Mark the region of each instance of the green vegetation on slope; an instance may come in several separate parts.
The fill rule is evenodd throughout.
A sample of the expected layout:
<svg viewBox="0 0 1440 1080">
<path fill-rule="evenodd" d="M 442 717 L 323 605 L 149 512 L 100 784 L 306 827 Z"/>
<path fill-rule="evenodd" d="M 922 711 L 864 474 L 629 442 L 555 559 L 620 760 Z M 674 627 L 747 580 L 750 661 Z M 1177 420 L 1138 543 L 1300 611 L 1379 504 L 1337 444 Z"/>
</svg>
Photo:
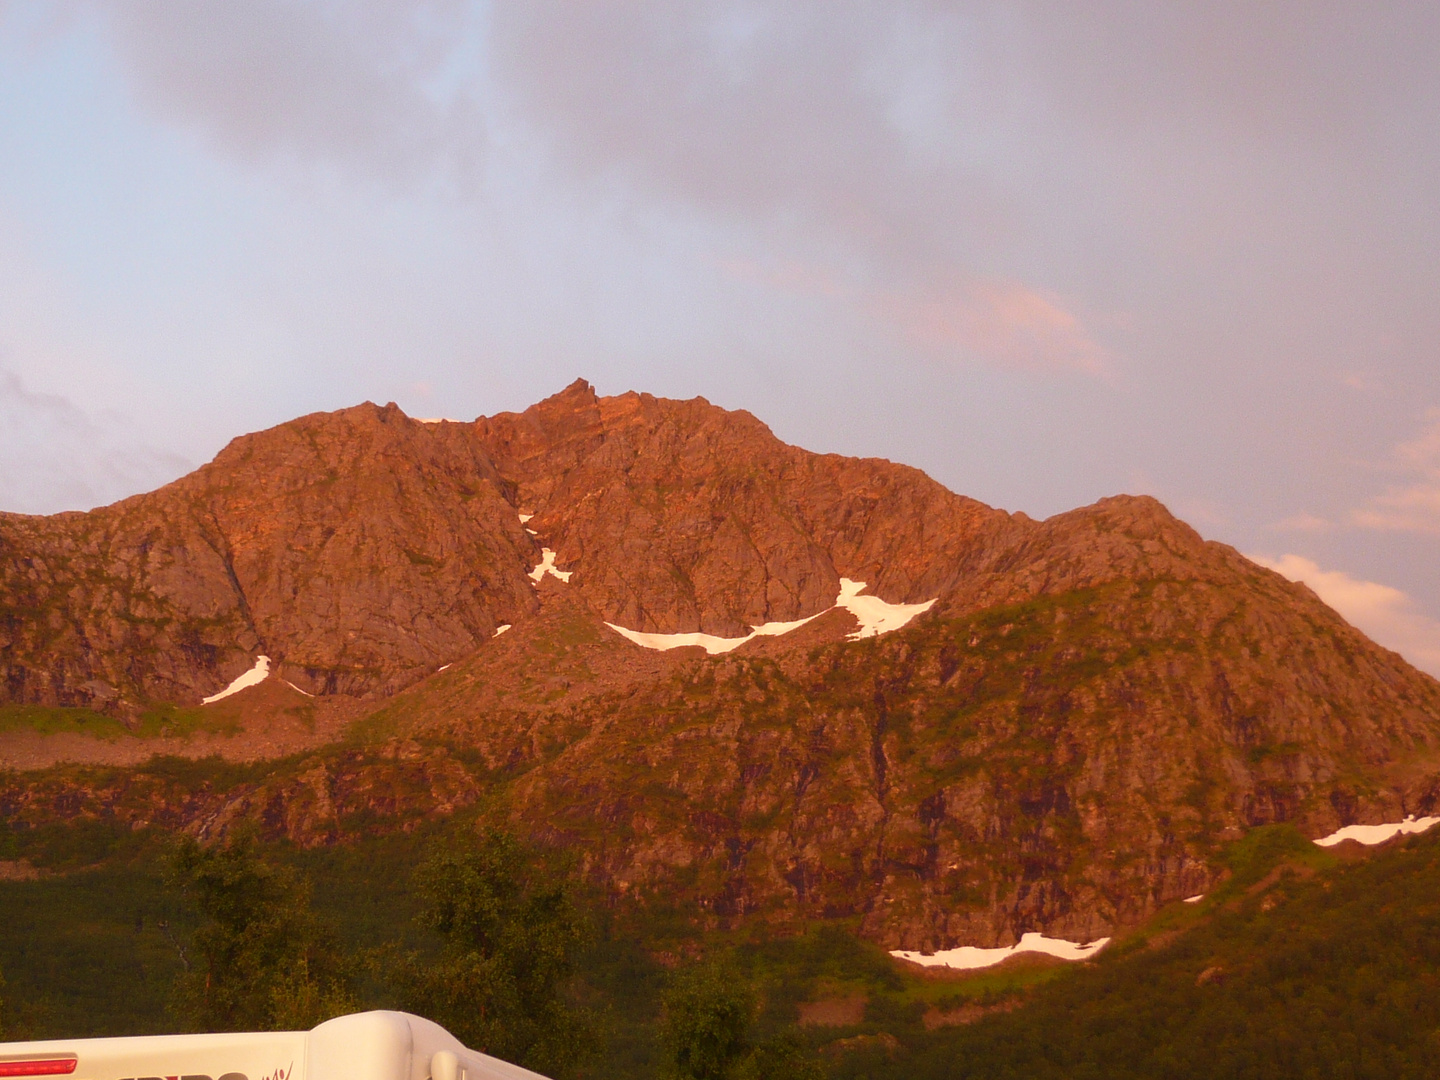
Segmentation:
<svg viewBox="0 0 1440 1080">
<path fill-rule="evenodd" d="M 756 927 L 730 936 L 705 935 L 663 911 L 644 919 L 595 906 L 598 942 L 575 964 L 582 976 L 577 1001 L 600 1018 L 602 1054 L 583 1073 L 596 1078 L 661 1076 L 667 1059 L 662 1001 L 696 956 L 722 956 L 758 1006 L 748 1040 L 777 1054 L 819 1051 L 833 1076 L 850 1080 L 1018 1077 L 1331 1077 L 1403 1079 L 1437 1075 L 1440 1053 L 1440 835 L 1409 838 L 1362 861 L 1346 862 L 1315 847 L 1287 825 L 1256 830 L 1226 853 L 1232 876 L 1200 905 L 1176 905 L 1094 963 L 1078 967 L 1036 966 L 948 981 L 903 974 L 874 946 L 857 940 L 846 923 L 817 924 L 803 935 L 770 939 Z M 10 1002 L 31 1004 L 28 1033 L 79 1035 L 165 1031 L 169 989 L 183 968 L 173 942 L 186 939 L 195 918 L 160 873 L 169 841 L 153 834 L 94 826 L 6 834 L 0 858 L 23 858 L 52 876 L 0 883 L 0 959 Z M 441 943 L 413 921 L 423 902 L 409 888 L 413 871 L 432 836 L 389 836 L 350 847 L 302 851 L 283 846 L 266 849 L 314 879 L 317 911 L 333 920 L 348 949 L 357 950 L 408 935 L 407 946 L 433 952 Z M 854 1015 L 833 1026 L 796 1029 L 802 1002 L 858 1001 Z M 928 1029 L 924 1021 L 963 1009 L 984 1018 L 962 1026 Z M 379 988 L 365 989 L 366 1004 L 395 1005 Z"/>
<path fill-rule="evenodd" d="M 855 1055 L 844 1060 L 834 1075 L 849 1078 L 1068 1078 L 1253 1078 L 1298 1077 L 1394 1080 L 1435 1076 L 1440 1060 L 1440 836 L 1417 837 L 1362 863 L 1342 866 L 1321 857 L 1288 826 L 1276 826 L 1256 832 L 1234 858 L 1235 879 L 1184 934 L 1137 936 L 1107 956 L 1045 987 L 1027 1007 L 939 1033 L 896 1029 L 902 1045 L 898 1052 Z"/>
<path fill-rule="evenodd" d="M 0 831 L 0 858 L 40 870 L 38 879 L 0 881 L 0 970 L 6 974 L 8 999 L 16 1017 L 9 1038 L 159 1033 L 176 1029 L 167 1014 L 170 988 L 184 969 L 176 945 L 192 924 L 188 906 L 165 885 L 158 837 L 89 823 L 83 826 L 37 828 L 22 836 Z"/>
<path fill-rule="evenodd" d="M 128 726 L 119 719 L 87 708 L 32 705 L 0 705 L 0 733 L 30 731 L 43 736 L 71 733 L 112 742 L 123 737 L 144 738 L 183 738 L 201 732 L 232 734 L 240 730 L 239 716 L 231 712 L 179 706 L 160 702 L 141 714 L 135 726 Z"/>
<path fill-rule="evenodd" d="M 567 999 L 566 989 L 573 983 L 577 958 L 589 943 L 589 924 L 574 902 L 570 875 L 547 865 L 540 853 L 504 833 L 488 830 L 478 837 L 453 838 L 433 846 L 414 878 L 414 890 L 422 900 L 421 923 L 444 939 L 438 954 L 388 954 L 387 974 L 407 1010 L 434 1019 L 471 1048 L 557 1076 L 570 1074 L 594 1042 L 589 1016 Z"/>
<path fill-rule="evenodd" d="M 176 1014 L 190 1031 L 304 1030 L 360 1007 L 355 991 L 356 964 L 340 950 L 329 925 L 312 910 L 310 882 L 289 867 L 267 860 L 258 852 L 253 830 L 239 830 L 221 844 L 205 847 L 186 836 L 170 854 L 168 882 L 192 904 L 201 919 L 182 952 L 183 973 L 176 982 Z"/>
<path fill-rule="evenodd" d="M 41 735 L 51 735 L 63 733 L 75 733 L 110 741 L 131 733 L 120 720 L 86 708 L 12 704 L 0 706 L 0 733 L 31 731 Z"/>
</svg>

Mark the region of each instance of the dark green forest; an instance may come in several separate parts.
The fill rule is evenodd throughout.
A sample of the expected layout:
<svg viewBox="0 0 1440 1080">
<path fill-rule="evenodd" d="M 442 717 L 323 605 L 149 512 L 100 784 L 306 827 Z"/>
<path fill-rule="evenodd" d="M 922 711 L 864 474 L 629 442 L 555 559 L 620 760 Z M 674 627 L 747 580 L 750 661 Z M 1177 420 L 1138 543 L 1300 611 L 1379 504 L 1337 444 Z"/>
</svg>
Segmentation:
<svg viewBox="0 0 1440 1080">
<path fill-rule="evenodd" d="M 343 847 L 307 851 L 248 840 L 233 851 L 198 848 L 148 830 L 121 829 L 102 822 L 0 833 L 0 860 L 24 860 L 40 877 L 0 881 L 0 1019 L 6 1039 L 148 1033 L 233 1026 L 307 1026 L 335 1010 L 404 1006 L 429 1013 L 471 1042 L 560 1075 L 588 1077 L 803 1078 L 1298 1077 L 1401 1080 L 1440 1074 L 1440 836 L 1411 837 L 1351 861 L 1315 847 L 1287 825 L 1258 829 L 1228 850 L 1228 881 L 1200 904 L 1171 906 L 1088 965 L 1029 964 L 947 979 L 909 974 L 842 922 L 813 925 L 804 934 L 776 939 L 755 928 L 702 934 L 683 910 L 618 910 L 575 878 L 566 852 L 545 852 L 454 822 Z M 206 957 L 220 956 L 249 979 L 223 1000 L 197 992 Z M 823 1026 L 803 1024 L 802 1004 L 849 1002 Z M 487 1028 L 473 1017 L 477 1001 L 499 1023 Z M 304 955 L 302 971 L 274 959 Z"/>
</svg>

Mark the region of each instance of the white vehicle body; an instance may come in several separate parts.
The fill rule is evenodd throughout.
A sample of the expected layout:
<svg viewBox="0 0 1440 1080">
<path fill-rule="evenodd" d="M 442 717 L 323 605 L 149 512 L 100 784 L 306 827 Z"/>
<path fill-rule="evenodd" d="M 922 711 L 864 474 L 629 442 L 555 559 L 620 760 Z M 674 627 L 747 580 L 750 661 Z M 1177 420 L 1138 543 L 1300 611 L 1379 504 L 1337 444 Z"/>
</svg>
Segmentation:
<svg viewBox="0 0 1440 1080">
<path fill-rule="evenodd" d="M 306 1032 L 201 1034 L 58 1040 L 0 1044 L 0 1078 L 19 1080 L 546 1080 L 537 1073 L 466 1048 L 443 1027 L 417 1016 L 401 1012 L 373 1011 L 334 1018 Z"/>
</svg>

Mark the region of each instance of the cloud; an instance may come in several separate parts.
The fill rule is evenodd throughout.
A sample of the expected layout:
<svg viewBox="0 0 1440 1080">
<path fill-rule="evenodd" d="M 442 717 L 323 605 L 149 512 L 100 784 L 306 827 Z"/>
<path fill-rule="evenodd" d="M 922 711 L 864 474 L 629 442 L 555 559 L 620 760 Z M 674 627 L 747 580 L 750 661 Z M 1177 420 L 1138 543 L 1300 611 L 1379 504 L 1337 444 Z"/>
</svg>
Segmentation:
<svg viewBox="0 0 1440 1080">
<path fill-rule="evenodd" d="M 1288 578 L 1308 585 L 1324 602 L 1377 643 L 1398 652 L 1418 668 L 1440 678 L 1440 622 L 1420 612 L 1411 597 L 1402 591 L 1386 585 L 1354 578 L 1342 571 L 1324 570 L 1313 561 L 1297 554 L 1285 554 L 1277 559 L 1249 554 L 1251 560 Z"/>
<path fill-rule="evenodd" d="M 343 4 L 291 2 L 287 0 L 154 0 L 141 4 L 96 0 L 120 60 L 142 103 L 164 118 L 198 127 L 226 148 L 249 160 L 285 158 L 336 162 L 399 181 L 410 181 L 444 162 L 469 174 L 484 146 L 483 122 L 468 92 L 477 61 L 468 5 L 460 0 L 405 3 L 376 0 Z"/>
<path fill-rule="evenodd" d="M 1334 527 L 1332 523 L 1326 519 L 1308 512 L 1301 512 L 1278 521 L 1268 527 L 1272 531 L 1317 533 L 1330 531 Z"/>
<path fill-rule="evenodd" d="M 851 283 L 847 282 L 832 268 L 820 263 L 797 260 L 784 260 L 776 262 L 763 262 L 752 259 L 729 258 L 719 262 L 722 271 L 734 279 L 797 295 L 817 296 L 854 302 L 859 290 Z"/>
<path fill-rule="evenodd" d="M 1223 530 L 1233 525 L 1230 509 L 1226 504 L 1191 495 L 1180 495 L 1164 500 L 1176 514 L 1189 524 L 1203 526 L 1208 529 Z M 1132 491 L 1153 491 L 1153 485 L 1144 478 L 1143 470 L 1137 470 L 1137 476 L 1132 485 Z"/>
<path fill-rule="evenodd" d="M 1019 274 L 996 272 L 989 257 L 1003 238 L 1028 228 L 1012 200 L 996 196 L 995 159 L 1013 159 L 1017 143 L 993 138 L 994 120 L 1011 110 L 1009 79 L 970 31 L 990 15 L 946 14 L 922 3 L 897 6 L 723 3 L 678 5 L 642 2 L 625 5 L 584 5 L 555 20 L 548 5 L 516 3 L 496 7 L 494 60 L 507 94 L 571 176 L 614 185 L 648 207 L 666 207 L 730 226 L 729 242 L 786 251 L 781 260 L 747 255 L 719 260 L 783 291 L 839 298 L 923 352 L 1008 367 L 1101 374 L 1113 359 L 1076 313 L 1076 305 Z"/>
<path fill-rule="evenodd" d="M 159 486 L 190 470 L 190 463 L 177 455 L 146 445 L 124 418 L 113 414 L 90 415 L 62 396 L 31 391 L 14 372 L 0 372 L 0 486 L 0 509 L 23 513 L 51 513 L 69 509 L 87 509 Z"/>
<path fill-rule="evenodd" d="M 1440 535 L 1440 408 L 1432 408 L 1426 411 L 1424 428 L 1417 438 L 1398 445 L 1392 455 L 1393 467 L 1411 476 L 1411 482 L 1392 486 L 1352 514 L 1352 521 L 1360 527 L 1382 531 Z"/>
<path fill-rule="evenodd" d="M 721 260 L 721 269 L 733 278 L 782 292 L 826 299 L 860 310 L 901 334 L 909 343 L 943 356 L 1033 370 L 1073 371 L 1097 377 L 1111 372 L 1112 358 L 1060 298 L 1013 281 L 979 281 L 924 298 L 896 291 L 869 289 L 823 263 L 794 260 L 767 263 L 746 259 Z"/>
<path fill-rule="evenodd" d="M 1355 511 L 1353 519 L 1358 526 L 1384 531 L 1409 532 L 1440 535 L 1440 485 L 1421 484 L 1402 488 L 1394 488 L 1374 498 L 1368 507 Z"/>
<path fill-rule="evenodd" d="M 1056 296 L 1041 293 L 1016 282 L 982 282 L 936 299 L 917 299 L 893 293 L 881 301 L 882 310 L 917 344 L 957 352 L 965 356 L 1021 368 L 1071 370 L 1094 376 L 1106 374 L 1111 368 L 1112 356 L 1095 341 L 1077 316 Z"/>
<path fill-rule="evenodd" d="M 676 5 L 649 0 L 623 4 L 578 4 L 557 19 L 550 4 L 518 2 L 497 6 L 494 27 L 495 59 L 512 99 L 549 138 L 556 153 L 578 172 L 621 174 L 643 186 L 715 210 L 752 214 L 803 207 L 826 215 L 870 214 L 876 174 L 890 171 L 901 140 L 885 117 L 885 101 L 865 82 L 879 39 L 889 38 L 892 18 L 848 3 L 843 13 L 805 4 L 773 6 L 748 3 Z"/>
<path fill-rule="evenodd" d="M 1399 461 L 1415 469 L 1429 473 L 1432 477 L 1440 478 L 1440 408 L 1432 407 L 1425 414 L 1426 428 L 1418 438 L 1401 444 L 1396 448 L 1395 455 Z"/>
</svg>

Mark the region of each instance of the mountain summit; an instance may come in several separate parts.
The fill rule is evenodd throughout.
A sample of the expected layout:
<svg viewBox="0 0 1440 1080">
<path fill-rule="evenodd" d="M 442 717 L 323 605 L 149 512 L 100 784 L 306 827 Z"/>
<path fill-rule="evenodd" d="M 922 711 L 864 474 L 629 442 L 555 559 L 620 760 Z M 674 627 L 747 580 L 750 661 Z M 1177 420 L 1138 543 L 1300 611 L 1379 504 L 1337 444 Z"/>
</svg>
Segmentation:
<svg viewBox="0 0 1440 1080">
<path fill-rule="evenodd" d="M 461 423 L 411 420 L 392 404 L 315 414 L 233 441 L 209 464 L 165 488 L 87 513 L 0 517 L 0 693 L 8 706 L 99 710 L 134 727 L 156 705 L 192 708 L 232 687 L 263 714 L 265 688 L 285 683 L 318 701 L 343 699 L 360 719 L 344 746 L 316 747 L 300 772 L 283 767 L 251 789 L 188 791 L 97 783 L 61 769 L 13 775 L 0 799 L 10 814 L 128 814 L 204 833 L 248 813 L 305 844 L 343 841 L 355 812 L 380 821 L 448 811 L 484 796 L 486 811 L 529 832 L 578 847 L 594 880 L 628 902 L 688 901 L 708 919 L 856 917 L 871 937 L 906 948 L 1009 944 L 1028 929 L 1092 939 L 1215 882 L 1217 845 L 1252 825 L 1290 819 L 1318 833 L 1435 809 L 1440 685 L 1358 633 L 1309 591 L 1200 536 L 1151 498 L 1120 496 L 1039 522 L 952 493 L 917 470 L 881 460 L 818 455 L 784 444 L 750 414 L 634 393 L 604 399 L 580 381 L 529 409 Z M 424 788 L 375 795 L 384 770 L 422 770 Z"/>
</svg>

